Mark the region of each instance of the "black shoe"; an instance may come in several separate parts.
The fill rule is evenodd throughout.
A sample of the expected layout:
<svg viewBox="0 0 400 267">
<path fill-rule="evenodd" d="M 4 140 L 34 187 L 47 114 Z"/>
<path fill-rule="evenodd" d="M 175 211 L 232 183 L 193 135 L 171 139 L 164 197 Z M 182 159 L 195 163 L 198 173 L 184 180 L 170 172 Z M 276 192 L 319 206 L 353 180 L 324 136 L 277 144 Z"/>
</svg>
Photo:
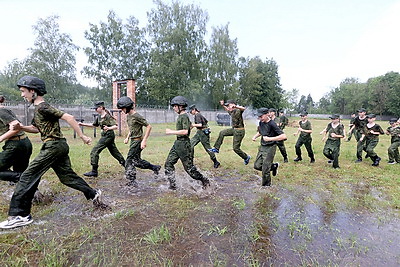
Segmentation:
<svg viewBox="0 0 400 267">
<path fill-rule="evenodd" d="M 130 180 L 126 185 L 126 186 L 133 187 L 137 188 L 138 186 L 138 182 L 137 184 L 136 180 Z"/>
<path fill-rule="evenodd" d="M 177 190 L 177 187 L 175 183 L 174 184 L 170 184 L 169 187 L 170 190 Z"/>
<path fill-rule="evenodd" d="M 367 153 L 365 156 L 365 159 L 369 158 L 369 155 Z"/>
<path fill-rule="evenodd" d="M 359 163 L 363 161 L 361 160 L 363 159 L 359 158 L 355 161 L 355 163 Z"/>
<path fill-rule="evenodd" d="M 328 160 L 328 164 L 332 164 L 333 162 L 333 160 Z"/>
<path fill-rule="evenodd" d="M 315 159 L 313 157 L 310 161 L 310 163 L 315 163 Z"/>
<path fill-rule="evenodd" d="M 288 163 L 288 158 L 284 158 L 284 163 Z"/>
<path fill-rule="evenodd" d="M 153 170 L 153 171 L 155 175 L 159 175 L 159 170 L 160 172 L 161 166 L 159 165 L 154 165 Z"/>
<path fill-rule="evenodd" d="M 219 163 L 216 159 L 214 162 L 214 168 L 218 168 L 220 165 L 220 161 Z"/>
<path fill-rule="evenodd" d="M 85 173 L 82 175 L 89 177 L 97 177 L 98 176 L 98 172 L 93 170 L 92 171 Z"/>
<path fill-rule="evenodd" d="M 202 187 L 203 189 L 207 189 L 210 185 L 210 183 L 209 179 L 205 178 L 202 180 Z"/>
<path fill-rule="evenodd" d="M 381 159 L 380 157 L 376 157 L 374 163 L 373 162 L 372 166 L 379 166 L 379 163 Z"/>
<path fill-rule="evenodd" d="M 300 157 L 298 157 L 293 160 L 296 162 L 302 161 L 302 158 Z"/>
<path fill-rule="evenodd" d="M 273 163 L 271 167 L 271 171 L 273 176 L 276 176 L 278 172 L 279 163 Z"/>
</svg>

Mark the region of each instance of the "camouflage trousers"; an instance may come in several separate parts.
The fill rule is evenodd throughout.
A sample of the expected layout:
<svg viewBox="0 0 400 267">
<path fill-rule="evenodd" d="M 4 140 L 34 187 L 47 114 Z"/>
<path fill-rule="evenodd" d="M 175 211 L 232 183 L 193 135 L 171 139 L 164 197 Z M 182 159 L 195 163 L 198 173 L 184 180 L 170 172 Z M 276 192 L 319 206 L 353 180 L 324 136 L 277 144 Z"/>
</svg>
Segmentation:
<svg viewBox="0 0 400 267">
<path fill-rule="evenodd" d="M 374 150 L 377 145 L 379 141 L 379 139 L 367 139 L 366 137 L 365 144 L 365 150 L 367 154 L 368 158 L 369 156 L 374 163 L 375 160 L 378 156 L 376 152 Z"/>
<path fill-rule="evenodd" d="M 394 162 L 400 163 L 400 159 L 399 152 L 400 141 L 393 141 L 388 149 L 388 153 L 389 161 L 391 162 L 396 161 Z"/>
<path fill-rule="evenodd" d="M 189 138 L 184 139 L 179 139 L 175 141 L 168 155 L 167 159 L 165 163 L 165 173 L 172 187 L 176 186 L 175 170 L 174 166 L 180 159 L 185 170 L 193 179 L 203 181 L 207 180 L 196 168 L 193 163 L 193 159 L 191 146 Z"/>
<path fill-rule="evenodd" d="M 270 173 L 276 151 L 276 144 L 268 146 L 260 146 L 259 149 L 257 156 L 254 163 L 254 169 L 261 171 L 262 171 L 262 186 L 270 186 L 271 184 L 271 175 Z"/>
<path fill-rule="evenodd" d="M 245 152 L 241 150 L 241 143 L 245 135 L 245 129 L 241 129 L 229 128 L 231 129 L 227 129 L 220 131 L 219 135 L 214 145 L 214 147 L 218 149 L 219 150 L 222 144 L 225 137 L 228 136 L 233 136 L 233 151 L 243 159 L 246 159 L 248 156 Z"/>
<path fill-rule="evenodd" d="M 110 153 L 121 165 L 125 166 L 125 160 L 124 158 L 118 149 L 115 144 L 115 136 L 114 131 L 110 131 L 104 132 L 104 130 L 101 134 L 101 137 L 98 142 L 93 148 L 90 153 L 91 165 L 97 168 L 99 163 L 99 156 L 102 151 L 106 148 L 108 149 Z"/>
<path fill-rule="evenodd" d="M 210 140 L 210 136 L 209 134 L 205 134 L 203 130 L 199 129 L 190 141 L 192 149 L 193 150 L 194 150 L 194 147 L 199 143 L 201 143 L 203 147 L 210 157 L 210 158 L 212 161 L 216 160 L 216 157 L 214 153 L 208 150 L 211 149 Z M 192 151 L 192 155 L 194 152 L 194 151 Z"/>
<path fill-rule="evenodd" d="M 340 143 L 341 145 L 340 139 L 337 140 L 327 139 L 325 144 L 324 147 L 323 152 L 324 156 L 333 161 L 333 168 L 338 168 L 339 166 L 339 161 L 340 147 Z"/>
<path fill-rule="evenodd" d="M 36 158 L 32 161 L 30 163 L 28 167 L 21 176 L 19 181 L 16 186 L 14 193 L 11 199 L 9 211 L 9 216 L 26 216 L 30 214 L 31 210 L 32 200 L 41 178 L 46 171 L 51 168 L 53 169 L 61 182 L 67 186 L 80 191 L 84 193 L 86 199 L 93 199 L 97 191 L 92 188 L 79 176 L 72 170 L 69 154 L 69 147 L 65 139 L 59 139 L 61 140 L 48 141 L 43 144 Z"/>
<path fill-rule="evenodd" d="M 32 153 L 32 145 L 28 137 L 24 139 L 18 140 L 6 140 L 2 149 L 4 150 L 0 154 L 0 180 L 11 181 L 15 181 L 16 174 L 19 178 L 19 173 L 22 173 L 28 166 L 30 157 Z M 12 166 L 13 172 L 9 172 Z"/>
<path fill-rule="evenodd" d="M 141 158 L 141 154 L 142 150 L 140 146 L 141 146 L 141 140 L 131 140 L 130 145 L 130 149 L 129 149 L 126 161 L 125 172 L 126 178 L 130 180 L 135 180 L 136 178 L 136 167 L 142 169 L 149 169 L 154 170 L 154 165 L 147 161 Z"/>
<path fill-rule="evenodd" d="M 295 150 L 297 157 L 302 158 L 301 154 L 302 154 L 301 150 L 301 146 L 304 145 L 308 153 L 308 157 L 309 155 L 310 159 L 314 159 L 314 154 L 312 148 L 312 138 L 310 137 L 302 137 L 300 136 L 297 141 L 295 146 Z"/>
<path fill-rule="evenodd" d="M 356 155 L 357 159 L 363 160 L 362 159 L 362 152 L 363 150 L 366 151 L 365 139 L 362 141 L 360 141 L 360 139 L 362 135 L 360 131 L 356 130 L 355 129 L 354 135 L 357 141 L 357 148 Z"/>
</svg>

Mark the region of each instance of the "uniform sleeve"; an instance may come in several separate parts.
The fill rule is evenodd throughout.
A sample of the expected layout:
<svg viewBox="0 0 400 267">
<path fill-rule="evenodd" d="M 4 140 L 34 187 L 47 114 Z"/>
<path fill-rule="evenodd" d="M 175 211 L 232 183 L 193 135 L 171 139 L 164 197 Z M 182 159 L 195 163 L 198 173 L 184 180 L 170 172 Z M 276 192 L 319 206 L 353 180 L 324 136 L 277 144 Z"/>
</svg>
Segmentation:
<svg viewBox="0 0 400 267">
<path fill-rule="evenodd" d="M 7 125 L 11 122 L 15 120 L 17 120 L 17 118 L 15 114 L 11 110 L 7 109 L 4 108 L 1 113 L 1 121 L 5 124 L 3 125 Z"/>
<path fill-rule="evenodd" d="M 137 123 L 145 127 L 147 127 L 149 125 L 146 119 L 143 117 L 139 115 L 134 119 L 136 119 L 136 123 Z"/>
<path fill-rule="evenodd" d="M 181 123 L 182 123 L 181 127 L 182 125 L 182 129 L 186 130 L 190 130 L 191 124 L 190 120 L 188 116 L 186 116 L 185 118 L 184 116 L 184 120 L 183 118 Z"/>
<path fill-rule="evenodd" d="M 47 120 L 52 121 L 60 119 L 65 113 L 64 112 L 53 107 L 49 105 L 42 105 L 38 110 L 39 113 Z"/>
</svg>

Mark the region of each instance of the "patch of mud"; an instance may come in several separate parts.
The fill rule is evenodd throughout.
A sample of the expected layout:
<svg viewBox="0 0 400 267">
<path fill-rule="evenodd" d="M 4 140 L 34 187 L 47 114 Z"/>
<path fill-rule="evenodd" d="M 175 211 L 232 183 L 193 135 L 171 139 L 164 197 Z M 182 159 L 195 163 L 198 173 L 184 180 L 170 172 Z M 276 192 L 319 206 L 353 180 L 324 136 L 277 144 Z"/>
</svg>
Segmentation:
<svg viewBox="0 0 400 267">
<path fill-rule="evenodd" d="M 48 203 L 33 206 L 34 225 L 16 230 L 29 232 L 30 238 L 45 244 L 57 237 L 68 245 L 79 243 L 79 247 L 68 255 L 68 265 L 90 265 L 100 249 L 104 255 L 95 259 L 104 266 L 172 265 L 193 266 L 267 266 L 271 265 L 282 266 L 317 265 L 366 266 L 377 265 L 398 266 L 400 262 L 400 231 L 398 214 L 388 211 L 380 212 L 359 208 L 368 201 L 384 197 L 377 189 L 367 185 L 348 185 L 344 195 L 359 203 L 352 207 L 331 202 L 333 192 L 323 188 L 310 192 L 308 187 L 283 188 L 277 183 L 270 187 L 261 187 L 260 176 L 245 180 L 237 173 L 216 176 L 213 172 L 203 172 L 210 180 L 211 186 L 204 190 L 200 182 L 192 179 L 185 173 L 178 171 L 176 176 L 178 189 L 172 192 L 164 175 L 154 175 L 151 171 L 138 170 L 137 187 L 126 186 L 127 180 L 122 175 L 105 175 L 87 180 L 90 185 L 102 190 L 104 202 L 112 209 L 96 209 L 91 201 L 87 201 L 80 192 L 67 188 L 61 193 L 46 191 L 46 183 L 41 188 L 45 195 L 54 195 Z M 2 183 L 1 205 L 5 211 L 14 188 Z M 160 241 L 151 240 L 159 229 L 168 229 L 169 239 Z M 50 209 L 48 213 L 37 215 L 41 209 Z"/>
</svg>

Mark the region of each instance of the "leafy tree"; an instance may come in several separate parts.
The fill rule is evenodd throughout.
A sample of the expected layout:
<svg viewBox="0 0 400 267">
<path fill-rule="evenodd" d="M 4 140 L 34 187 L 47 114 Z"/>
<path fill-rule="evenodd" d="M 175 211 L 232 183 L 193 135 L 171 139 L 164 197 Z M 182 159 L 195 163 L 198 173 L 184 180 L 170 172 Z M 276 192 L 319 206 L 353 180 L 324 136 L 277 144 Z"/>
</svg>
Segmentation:
<svg viewBox="0 0 400 267">
<path fill-rule="evenodd" d="M 278 75 L 278 66 L 274 60 L 266 59 L 264 63 L 258 56 L 246 62 L 246 60 L 241 60 L 240 80 L 242 95 L 242 99 L 249 99 L 254 108 L 269 107 L 279 108 L 283 107 L 283 91 L 280 84 L 280 79 Z M 257 72 L 260 75 L 256 75 Z"/>
<path fill-rule="evenodd" d="M 212 28 L 211 40 L 210 43 L 208 57 L 208 89 L 211 101 L 212 99 L 215 108 L 219 106 L 218 101 L 224 99 L 236 99 L 240 98 L 239 91 L 239 83 L 237 77 L 239 70 L 237 60 L 238 55 L 237 40 L 230 40 L 228 25 L 220 27 Z"/>
<path fill-rule="evenodd" d="M 21 78 L 25 73 L 25 61 L 18 61 L 16 58 L 9 63 L 8 64 L 0 74 L 0 90 L 1 94 L 5 95 L 6 99 L 11 100 L 21 100 L 20 94 L 19 90 L 15 90 L 17 89 L 16 84 L 19 78 Z"/>
<path fill-rule="evenodd" d="M 129 17 L 125 25 L 122 21 L 113 11 L 109 11 L 107 18 L 107 22 L 100 22 L 100 25 L 90 23 L 90 28 L 85 33 L 85 38 L 90 42 L 91 46 L 84 49 L 85 54 L 88 56 L 88 66 L 84 66 L 83 73 L 86 77 L 92 78 L 99 83 L 99 92 L 105 99 L 111 99 L 112 87 L 112 82 L 116 80 L 135 79 L 138 86 L 137 91 L 141 92 L 144 87 L 143 77 L 147 62 L 149 45 L 145 38 L 145 31 L 138 26 L 138 21 L 134 16 Z"/>
<path fill-rule="evenodd" d="M 74 85 L 76 82 L 76 70 L 75 66 L 76 62 L 75 54 L 79 47 L 73 44 L 71 37 L 65 33 L 61 33 L 58 22 L 59 16 L 51 16 L 45 19 L 39 19 L 37 23 L 33 28 L 36 38 L 34 42 L 34 47 L 30 48 L 31 54 L 26 60 L 25 73 L 37 76 L 45 80 L 48 93 L 48 98 L 53 98 L 53 101 L 60 99 L 74 99 L 77 93 L 76 87 Z"/>
<path fill-rule="evenodd" d="M 294 88 L 290 91 L 285 91 L 284 94 L 283 104 L 283 108 L 287 108 L 289 112 L 291 112 L 296 111 L 299 95 L 299 90 Z"/>
<path fill-rule="evenodd" d="M 147 88 L 149 95 L 159 103 L 168 104 L 171 98 L 177 95 L 184 95 L 190 100 L 201 93 L 205 81 L 204 64 L 206 49 L 204 38 L 206 31 L 206 24 L 208 21 L 208 14 L 197 6 L 193 5 L 182 5 L 178 2 L 173 1 L 171 5 L 164 4 L 161 0 L 155 0 L 156 8 L 148 12 L 148 25 L 147 30 L 153 45 L 150 54 L 149 67 L 147 75 Z"/>
</svg>

